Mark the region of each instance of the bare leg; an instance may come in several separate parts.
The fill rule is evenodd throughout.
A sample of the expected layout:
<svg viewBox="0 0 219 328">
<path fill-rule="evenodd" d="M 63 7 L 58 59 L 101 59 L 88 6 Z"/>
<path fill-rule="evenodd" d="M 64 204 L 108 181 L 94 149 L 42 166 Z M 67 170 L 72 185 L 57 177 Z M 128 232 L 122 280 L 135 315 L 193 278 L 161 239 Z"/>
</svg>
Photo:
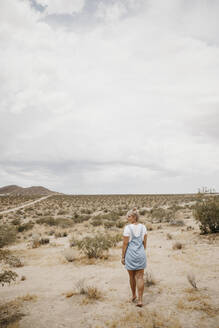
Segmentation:
<svg viewBox="0 0 219 328">
<path fill-rule="evenodd" d="M 129 277 L 130 285 L 132 292 L 132 300 L 133 302 L 136 298 L 136 284 L 135 275 L 135 271 L 129 270 L 128 269 Z"/>
<path fill-rule="evenodd" d="M 142 270 L 136 270 L 136 275 L 135 273 L 137 287 L 138 293 L 138 302 L 137 306 L 141 307 L 142 306 L 142 302 L 144 287 L 144 277 L 143 279 L 144 273 L 144 269 L 140 269 Z"/>
</svg>

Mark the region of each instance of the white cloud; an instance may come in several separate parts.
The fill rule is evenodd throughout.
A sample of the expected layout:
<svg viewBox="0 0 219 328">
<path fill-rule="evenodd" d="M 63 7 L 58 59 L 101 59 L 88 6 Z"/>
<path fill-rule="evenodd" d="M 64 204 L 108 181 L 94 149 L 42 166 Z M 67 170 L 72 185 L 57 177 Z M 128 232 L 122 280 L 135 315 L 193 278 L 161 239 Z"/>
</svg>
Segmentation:
<svg viewBox="0 0 219 328">
<path fill-rule="evenodd" d="M 188 7 L 185 1 L 167 1 L 164 7 L 162 1 L 134 2 L 122 0 L 118 1 L 97 1 L 96 11 L 91 13 L 76 1 L 61 2 L 47 1 L 47 13 L 61 14 L 75 10 L 78 25 L 87 24 L 84 17 L 91 15 L 102 19 L 83 32 L 73 26 L 65 27 L 57 20 L 56 28 L 46 23 L 44 13 L 37 12 L 27 0 L 2 0 L 0 4 L 0 37 L 1 45 L 0 82 L 2 86 L 0 93 L 0 118 L 1 184 L 15 183 L 34 184 L 38 181 L 60 191 L 79 192 L 177 192 L 194 191 L 203 184 L 219 188 L 215 183 L 218 172 L 218 135 L 214 126 L 213 138 L 200 138 L 199 128 L 209 135 L 219 109 L 211 104 L 218 104 L 219 51 L 216 34 L 211 38 L 212 31 L 216 23 L 213 18 L 217 2 L 207 3 L 207 11 L 196 1 Z M 205 27 L 205 33 L 197 28 L 202 22 Z"/>
<path fill-rule="evenodd" d="M 51 14 L 69 14 L 76 13 L 81 11 L 84 5 L 84 0 L 37 0 L 37 3 L 41 5 L 46 7 L 46 13 Z"/>
</svg>

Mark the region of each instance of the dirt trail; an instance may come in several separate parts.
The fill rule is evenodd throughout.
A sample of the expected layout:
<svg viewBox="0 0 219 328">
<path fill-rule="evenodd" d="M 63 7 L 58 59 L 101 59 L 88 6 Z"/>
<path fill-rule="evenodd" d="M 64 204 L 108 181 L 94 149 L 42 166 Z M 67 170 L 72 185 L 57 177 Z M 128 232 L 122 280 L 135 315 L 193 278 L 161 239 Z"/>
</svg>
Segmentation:
<svg viewBox="0 0 219 328">
<path fill-rule="evenodd" d="M 50 197 L 54 195 L 52 194 L 50 195 L 45 196 L 33 201 L 23 204 L 11 209 L 5 210 L 0 212 L 0 216 L 2 214 L 5 214 L 16 211 L 25 207 L 26 207 L 30 206 L 34 204 Z"/>
</svg>

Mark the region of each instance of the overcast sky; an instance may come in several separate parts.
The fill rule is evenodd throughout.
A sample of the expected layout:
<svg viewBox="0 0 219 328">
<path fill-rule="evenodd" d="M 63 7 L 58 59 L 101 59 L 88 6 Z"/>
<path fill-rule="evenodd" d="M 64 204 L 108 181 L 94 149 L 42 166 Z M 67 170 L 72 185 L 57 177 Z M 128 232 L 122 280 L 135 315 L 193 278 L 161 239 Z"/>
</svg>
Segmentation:
<svg viewBox="0 0 219 328">
<path fill-rule="evenodd" d="M 25 187 L 40 185 L 56 191 L 76 194 L 107 193 L 177 193 L 196 192 L 200 186 L 219 189 L 219 0 L 40 0 L 0 0 L 0 186 L 15 184 Z"/>
</svg>

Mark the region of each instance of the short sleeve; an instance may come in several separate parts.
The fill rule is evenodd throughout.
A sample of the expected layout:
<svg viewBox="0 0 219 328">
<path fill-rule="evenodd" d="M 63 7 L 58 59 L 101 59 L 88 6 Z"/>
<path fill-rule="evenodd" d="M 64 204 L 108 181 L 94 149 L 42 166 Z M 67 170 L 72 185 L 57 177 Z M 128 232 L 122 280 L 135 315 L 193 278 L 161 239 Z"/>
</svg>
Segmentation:
<svg viewBox="0 0 219 328">
<path fill-rule="evenodd" d="M 130 231 L 127 225 L 126 225 L 124 229 L 123 236 L 128 237 L 129 236 L 130 238 Z"/>
<path fill-rule="evenodd" d="M 145 225 L 143 225 L 143 235 L 147 235 L 147 229 Z"/>
</svg>

